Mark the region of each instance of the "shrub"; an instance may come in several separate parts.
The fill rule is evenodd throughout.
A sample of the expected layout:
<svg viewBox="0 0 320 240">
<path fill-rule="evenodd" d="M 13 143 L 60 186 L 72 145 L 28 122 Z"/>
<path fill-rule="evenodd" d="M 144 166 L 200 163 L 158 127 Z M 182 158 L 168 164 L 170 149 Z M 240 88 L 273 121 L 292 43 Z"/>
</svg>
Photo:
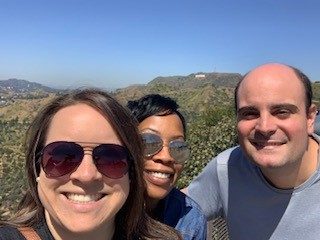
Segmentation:
<svg viewBox="0 0 320 240">
<path fill-rule="evenodd" d="M 235 127 L 235 118 L 233 117 L 232 108 L 224 110 L 218 108 L 208 110 L 188 126 L 188 142 L 191 150 L 191 154 L 185 166 L 177 185 L 180 188 L 186 187 L 194 177 L 198 175 L 201 171 L 212 158 L 222 151 L 237 144 L 237 141 Z"/>
</svg>

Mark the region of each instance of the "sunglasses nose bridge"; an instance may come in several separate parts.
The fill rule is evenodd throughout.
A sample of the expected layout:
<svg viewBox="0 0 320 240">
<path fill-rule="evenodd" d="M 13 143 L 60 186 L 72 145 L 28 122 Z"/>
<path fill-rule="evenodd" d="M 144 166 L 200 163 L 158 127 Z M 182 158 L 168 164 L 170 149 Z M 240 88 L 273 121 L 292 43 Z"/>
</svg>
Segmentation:
<svg viewBox="0 0 320 240">
<path fill-rule="evenodd" d="M 161 161 L 170 163 L 175 161 L 170 152 L 170 146 L 167 144 L 164 143 L 161 145 L 161 149 L 158 150 L 154 157 L 157 160 L 161 160 Z"/>
<path fill-rule="evenodd" d="M 83 156 L 88 155 L 92 157 L 93 155 L 93 151 L 91 150 L 84 150 L 83 152 Z"/>
<path fill-rule="evenodd" d="M 77 168 L 70 176 L 71 179 L 77 179 L 78 181 L 85 182 L 91 182 L 102 178 L 102 175 L 98 170 L 95 164 L 92 153 L 92 150 L 85 150 L 84 153 L 83 158 L 81 162 Z"/>
</svg>

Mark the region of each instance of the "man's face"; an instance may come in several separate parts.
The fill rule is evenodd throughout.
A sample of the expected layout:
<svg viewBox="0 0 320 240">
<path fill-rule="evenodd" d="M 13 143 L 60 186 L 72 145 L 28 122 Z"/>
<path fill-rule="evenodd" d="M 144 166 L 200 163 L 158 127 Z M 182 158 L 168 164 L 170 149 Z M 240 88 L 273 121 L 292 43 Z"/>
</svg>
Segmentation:
<svg viewBox="0 0 320 240">
<path fill-rule="evenodd" d="M 278 64 L 269 64 L 260 67 L 254 70 L 247 75 L 239 87 L 237 96 L 238 100 L 237 123 L 237 129 L 240 144 L 248 158 L 263 169 L 281 168 L 300 161 L 308 147 L 308 135 L 313 132 L 313 128 L 316 110 L 313 105 L 306 113 L 305 93 L 303 84 L 289 67 Z"/>
</svg>

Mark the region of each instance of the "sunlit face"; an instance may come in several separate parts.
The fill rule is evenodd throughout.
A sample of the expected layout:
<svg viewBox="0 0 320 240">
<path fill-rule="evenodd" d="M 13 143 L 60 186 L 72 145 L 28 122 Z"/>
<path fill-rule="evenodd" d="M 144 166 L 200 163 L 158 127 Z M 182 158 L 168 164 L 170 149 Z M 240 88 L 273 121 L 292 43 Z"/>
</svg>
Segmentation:
<svg viewBox="0 0 320 240">
<path fill-rule="evenodd" d="M 279 168 L 301 160 L 308 146 L 308 135 L 312 133 L 316 110 L 313 105 L 306 114 L 305 94 L 304 87 L 302 83 L 291 69 L 285 66 L 278 64 L 268 64 L 260 67 L 249 73 L 240 85 L 237 96 L 238 98 L 237 128 L 240 144 L 249 158 L 262 168 Z"/>
<path fill-rule="evenodd" d="M 144 168 L 144 177 L 146 181 L 147 186 L 148 196 L 156 201 L 164 198 L 171 190 L 175 184 L 183 168 L 183 165 L 175 163 L 175 159 L 170 155 L 169 150 L 167 145 L 171 141 L 175 139 L 179 139 L 184 140 L 184 135 L 183 126 L 181 121 L 177 114 L 171 114 L 164 116 L 151 116 L 145 119 L 139 124 L 139 128 L 140 132 L 145 133 L 153 133 L 159 135 L 162 139 L 165 146 L 155 155 L 145 159 Z"/>
<path fill-rule="evenodd" d="M 48 178 L 41 168 L 38 184 L 38 190 L 40 199 L 45 209 L 46 220 L 50 230 L 56 239 L 75 239 L 82 234 L 88 234 L 92 233 L 96 236 L 109 234 L 113 233 L 115 216 L 127 199 L 129 192 L 129 181 L 128 174 L 119 179 L 111 179 L 101 174 L 97 169 L 92 158 L 91 151 L 86 151 L 80 166 L 73 173 L 55 178 Z M 122 144 L 106 118 L 93 108 L 84 104 L 76 104 L 62 109 L 55 114 L 48 130 L 46 144 L 57 141 L 64 141 L 85 142 L 89 144 L 79 144 L 90 148 L 102 143 Z"/>
</svg>

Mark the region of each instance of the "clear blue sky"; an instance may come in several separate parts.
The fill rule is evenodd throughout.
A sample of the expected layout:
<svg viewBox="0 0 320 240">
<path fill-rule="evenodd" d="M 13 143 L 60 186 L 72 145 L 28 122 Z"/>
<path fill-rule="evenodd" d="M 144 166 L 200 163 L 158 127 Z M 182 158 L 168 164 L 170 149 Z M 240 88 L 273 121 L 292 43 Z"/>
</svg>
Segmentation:
<svg viewBox="0 0 320 240">
<path fill-rule="evenodd" d="M 67 87 L 92 86 L 107 88 L 124 87 L 133 84 L 145 84 L 157 76 L 186 75 L 195 72 L 237 72 L 243 74 L 252 68 L 266 62 L 284 62 L 300 68 L 313 80 L 320 80 L 320 1 L 316 0 L 165 0 L 119 0 L 113 1 L 95 0 L 0 0 L 0 80 L 11 78 L 18 78 L 41 83 L 46 85 Z"/>
</svg>

